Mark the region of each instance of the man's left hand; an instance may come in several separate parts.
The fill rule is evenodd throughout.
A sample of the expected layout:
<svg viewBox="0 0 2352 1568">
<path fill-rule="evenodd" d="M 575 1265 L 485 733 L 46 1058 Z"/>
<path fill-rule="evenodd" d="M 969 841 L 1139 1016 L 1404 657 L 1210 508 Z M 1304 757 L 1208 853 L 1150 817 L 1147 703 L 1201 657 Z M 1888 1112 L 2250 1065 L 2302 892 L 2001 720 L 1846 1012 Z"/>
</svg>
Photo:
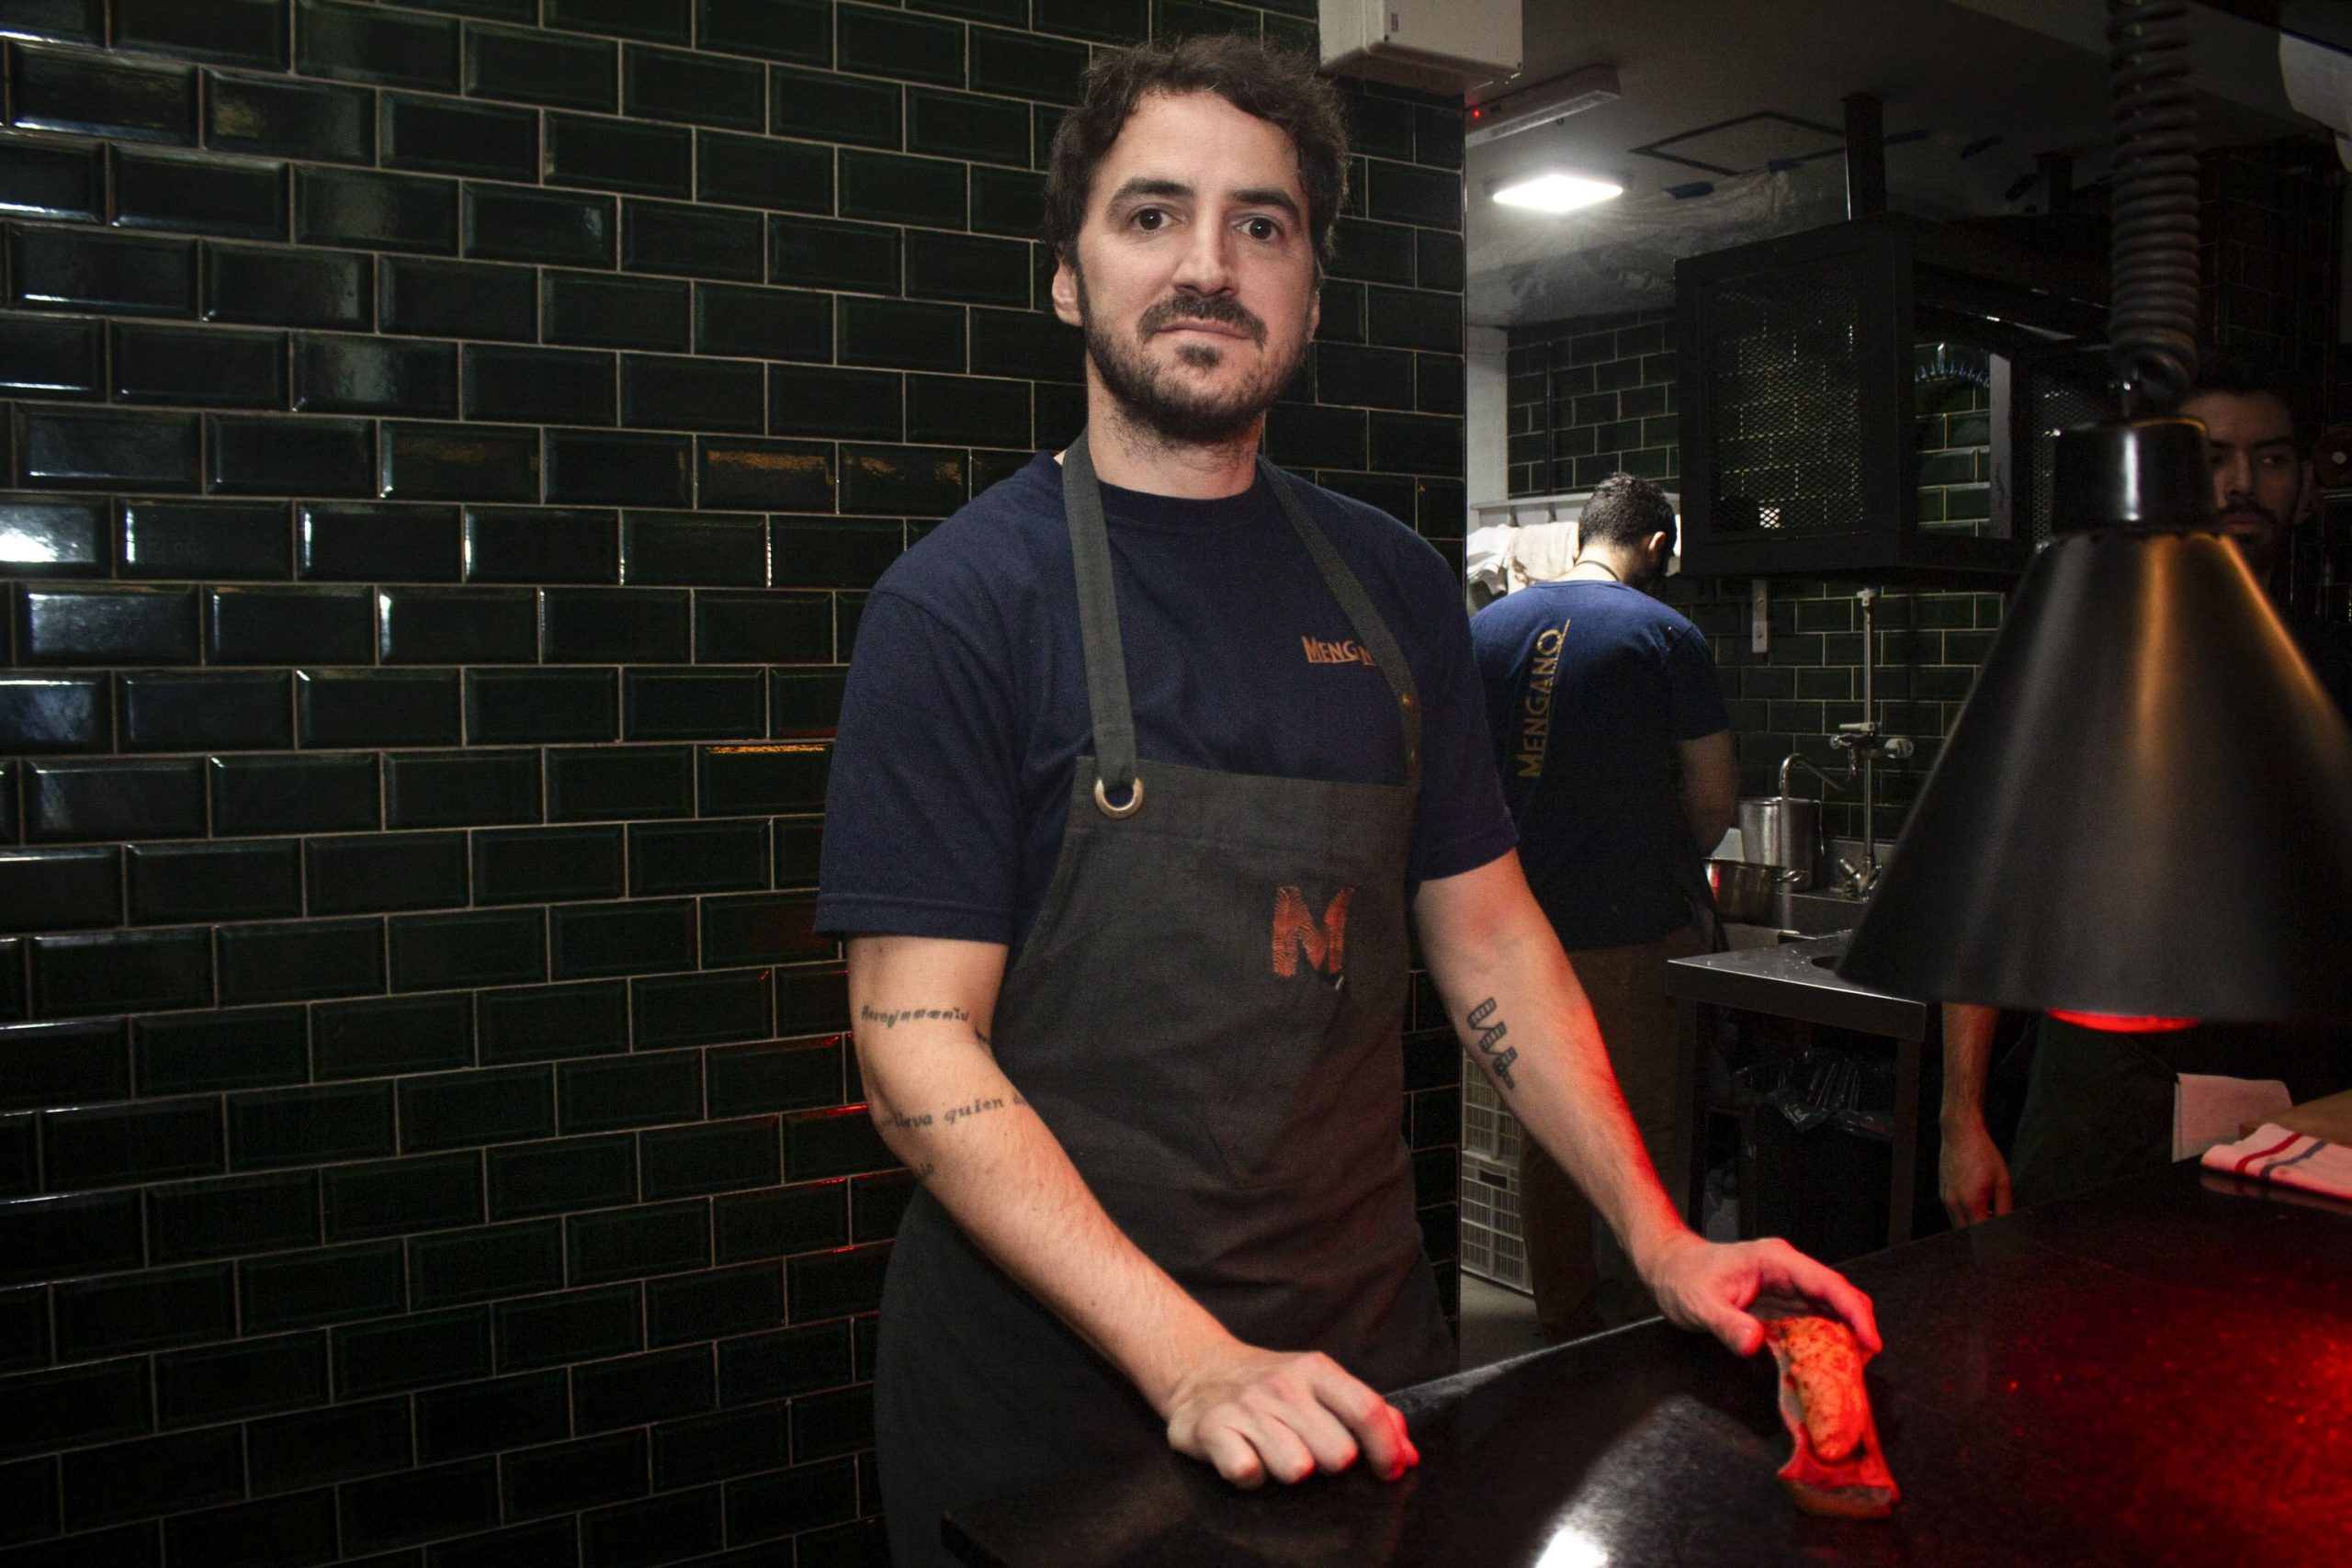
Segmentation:
<svg viewBox="0 0 2352 1568">
<path fill-rule="evenodd" d="M 1747 1309 L 1760 1297 L 1788 1298 L 1815 1304 L 1847 1323 L 1865 1349 L 1874 1354 L 1883 1348 L 1871 1299 L 1837 1272 L 1777 1238 L 1716 1245 L 1686 1231 L 1667 1242 L 1643 1272 L 1665 1315 L 1680 1327 L 1709 1332 L 1741 1357 L 1755 1354 L 1764 1343 L 1763 1325 Z"/>
</svg>

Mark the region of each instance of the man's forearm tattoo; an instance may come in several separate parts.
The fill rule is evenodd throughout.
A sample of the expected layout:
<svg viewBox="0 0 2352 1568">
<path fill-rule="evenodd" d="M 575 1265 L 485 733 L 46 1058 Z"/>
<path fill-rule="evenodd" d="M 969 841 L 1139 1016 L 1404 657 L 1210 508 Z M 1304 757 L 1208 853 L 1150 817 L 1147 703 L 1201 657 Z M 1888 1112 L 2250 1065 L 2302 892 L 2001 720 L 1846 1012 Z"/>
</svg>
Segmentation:
<svg viewBox="0 0 2352 1568">
<path fill-rule="evenodd" d="M 1489 998 L 1472 1009 L 1465 1018 L 1469 1030 L 1479 1032 L 1475 1049 L 1487 1055 L 1488 1067 L 1506 1089 L 1516 1089 L 1510 1067 L 1519 1055 L 1515 1047 L 1498 1047 L 1508 1032 L 1507 1026 L 1494 1016 L 1498 1004 L 1494 998 Z"/>
<path fill-rule="evenodd" d="M 969 1014 L 959 1007 L 937 1008 L 910 1008 L 884 1010 L 866 1005 L 859 1009 L 859 1018 L 862 1022 L 878 1024 L 885 1030 L 894 1029 L 900 1021 L 933 1021 L 970 1023 Z M 982 1044 L 990 1044 L 990 1036 L 974 1027 L 973 1032 Z"/>
</svg>

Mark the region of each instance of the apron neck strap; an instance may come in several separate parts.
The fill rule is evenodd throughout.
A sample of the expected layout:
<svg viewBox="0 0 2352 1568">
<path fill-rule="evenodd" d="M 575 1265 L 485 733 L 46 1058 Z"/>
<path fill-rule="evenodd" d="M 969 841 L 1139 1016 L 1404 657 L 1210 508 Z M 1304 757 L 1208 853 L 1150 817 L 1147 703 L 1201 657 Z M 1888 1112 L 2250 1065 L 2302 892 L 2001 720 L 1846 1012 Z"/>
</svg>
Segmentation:
<svg viewBox="0 0 2352 1568">
<path fill-rule="evenodd" d="M 1398 704 L 1408 786 L 1418 791 L 1421 770 L 1421 717 L 1415 683 L 1407 659 L 1353 572 L 1299 500 L 1288 477 L 1261 456 L 1258 465 L 1329 589 L 1341 606 L 1361 645 L 1369 649 Z"/>
<path fill-rule="evenodd" d="M 1136 744 L 1103 507 L 1083 431 L 1064 451 L 1062 480 L 1065 512 L 1072 549 L 1097 773 L 1095 796 L 1106 814 L 1124 817 L 1141 803 Z M 1326 583 L 1398 702 L 1407 786 L 1418 790 L 1421 772 L 1421 721 L 1416 688 L 1405 656 L 1351 569 L 1301 503 L 1287 476 L 1261 457 L 1258 465 Z M 1122 797 L 1127 804 L 1114 807 L 1112 797 Z"/>
</svg>

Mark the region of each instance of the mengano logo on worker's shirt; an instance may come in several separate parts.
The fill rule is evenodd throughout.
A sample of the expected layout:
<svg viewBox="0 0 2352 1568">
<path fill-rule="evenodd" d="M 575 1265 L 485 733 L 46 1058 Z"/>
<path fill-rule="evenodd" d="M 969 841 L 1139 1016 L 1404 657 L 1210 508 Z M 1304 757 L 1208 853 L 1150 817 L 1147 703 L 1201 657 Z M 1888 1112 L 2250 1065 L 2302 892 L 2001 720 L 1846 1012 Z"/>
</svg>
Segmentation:
<svg viewBox="0 0 2352 1568">
<path fill-rule="evenodd" d="M 1329 900 L 1319 924 L 1300 887 L 1285 886 L 1275 890 L 1272 934 L 1272 964 L 1274 976 L 1287 979 L 1297 976 L 1302 956 L 1309 973 L 1336 979 L 1343 970 L 1346 919 L 1355 887 L 1342 887 Z"/>
<path fill-rule="evenodd" d="M 1376 662 L 1371 651 L 1353 639 L 1330 640 L 1302 635 L 1301 639 L 1306 661 L 1311 664 L 1359 664 L 1374 667 Z"/>
</svg>

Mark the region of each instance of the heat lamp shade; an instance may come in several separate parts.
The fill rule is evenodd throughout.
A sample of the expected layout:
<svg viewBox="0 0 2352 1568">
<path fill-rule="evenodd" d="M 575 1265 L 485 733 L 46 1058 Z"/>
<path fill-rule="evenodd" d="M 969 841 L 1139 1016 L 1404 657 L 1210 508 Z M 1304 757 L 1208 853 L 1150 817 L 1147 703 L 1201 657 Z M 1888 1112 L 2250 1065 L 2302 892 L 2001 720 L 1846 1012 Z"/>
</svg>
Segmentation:
<svg viewBox="0 0 2352 1568">
<path fill-rule="evenodd" d="M 1901 996 L 2013 1008 L 2237 1021 L 2352 1014 L 2352 736 L 2233 546 L 2218 534 L 2109 530 L 2064 535 L 2027 571 L 2001 631 L 1852 939 L 1840 975 Z"/>
</svg>

